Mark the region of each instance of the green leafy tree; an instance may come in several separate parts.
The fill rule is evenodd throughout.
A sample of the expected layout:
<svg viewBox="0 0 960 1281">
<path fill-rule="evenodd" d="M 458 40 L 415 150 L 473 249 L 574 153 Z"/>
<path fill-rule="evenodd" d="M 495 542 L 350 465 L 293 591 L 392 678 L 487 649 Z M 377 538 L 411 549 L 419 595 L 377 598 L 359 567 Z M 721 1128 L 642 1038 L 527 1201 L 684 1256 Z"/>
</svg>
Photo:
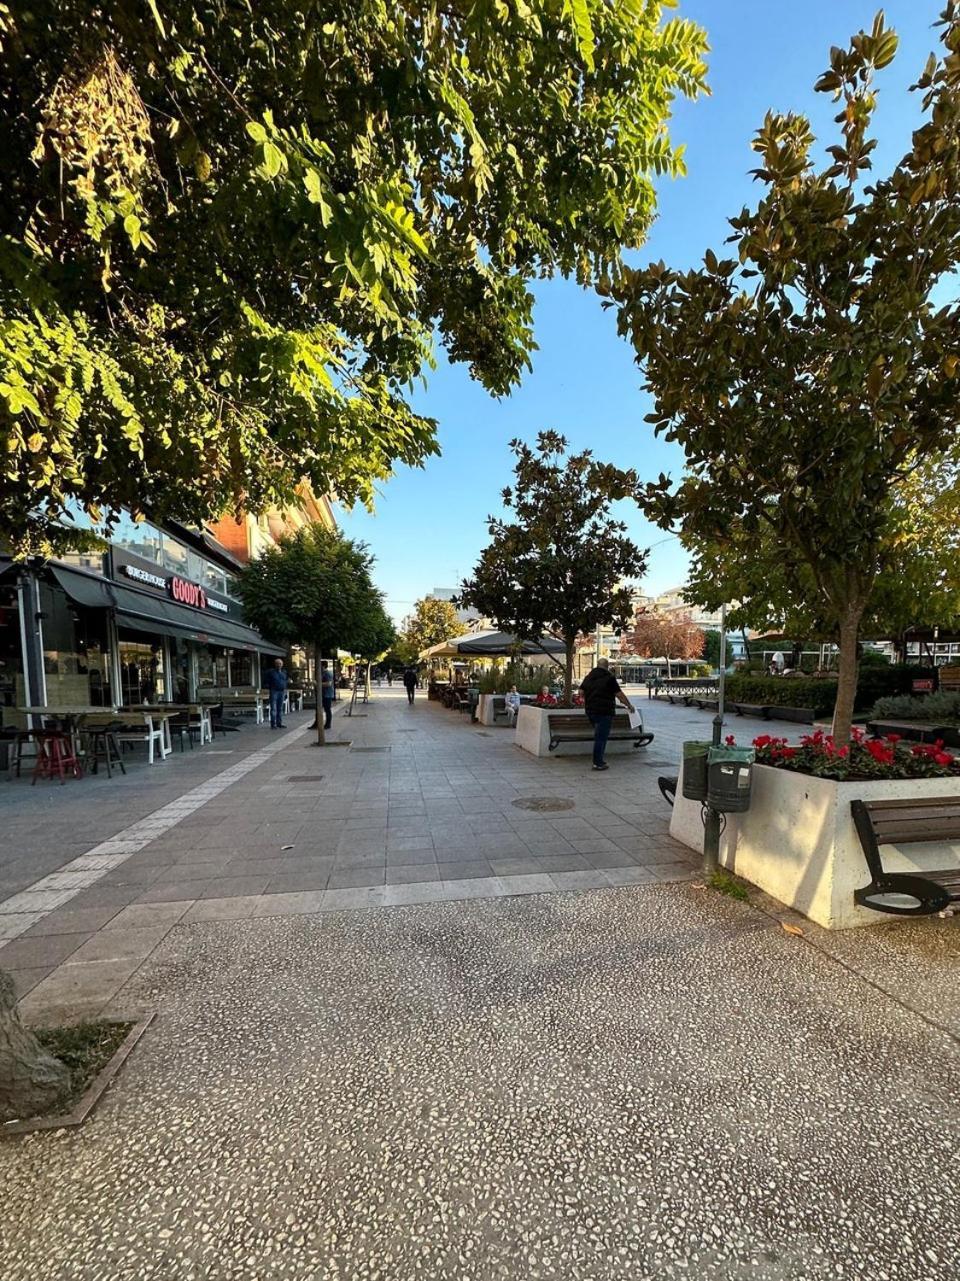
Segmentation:
<svg viewBox="0 0 960 1281">
<path fill-rule="evenodd" d="M 415 601 L 414 612 L 405 619 L 402 626 L 400 641 L 400 651 L 403 664 L 415 663 L 420 653 L 444 640 L 457 637 L 465 633 L 467 628 L 458 616 L 456 605 L 449 601 L 427 596 Z"/>
<path fill-rule="evenodd" d="M 562 273 L 587 286 L 608 282 L 619 270 L 623 249 L 641 244 L 654 213 L 654 177 L 683 171 L 664 127 L 676 93 L 695 96 L 703 89 L 705 36 L 697 26 L 634 0 L 536 0 L 515 4 L 319 0 L 310 4 L 181 0 L 37 0 L 29 5 L 0 5 L 0 144 L 5 166 L 0 198 L 0 533 L 21 555 L 63 545 L 63 511 L 79 504 L 97 519 L 121 508 L 198 523 L 242 502 L 254 510 L 289 500 L 297 483 L 366 503 L 396 464 L 417 464 L 437 449 L 434 423 L 411 410 L 406 390 L 431 362 L 433 336 L 493 394 L 514 388 L 534 348 L 530 281 Z"/>
<path fill-rule="evenodd" d="M 703 634 L 704 639 L 703 660 L 714 669 L 719 667 L 721 655 L 721 632 L 716 629 L 706 629 Z"/>
<path fill-rule="evenodd" d="M 897 521 L 897 496 L 916 467 L 935 457 L 954 440 L 960 424 L 960 311 L 948 288 L 960 258 L 960 12 L 955 0 L 942 12 L 946 58 L 931 57 L 918 82 L 926 116 L 892 175 L 865 182 L 875 141 L 868 136 L 876 100 L 874 74 L 893 59 L 898 41 L 879 15 L 872 29 L 831 52 L 830 67 L 816 87 L 840 100 L 839 135 L 823 168 L 814 164 L 812 131 L 804 116 L 768 114 L 752 145 L 761 157 L 756 177 L 766 190 L 757 206 L 732 217 L 734 255 L 723 260 L 708 250 L 701 269 L 678 273 L 660 264 L 624 273 L 616 288 L 621 332 L 631 336 L 656 405 L 647 419 L 685 450 L 688 473 L 677 487 L 665 477 L 639 491 L 646 512 L 665 528 L 679 525 L 689 546 L 722 549 L 753 590 L 776 554 L 785 600 L 816 615 L 838 640 L 841 658 L 833 730 L 840 740 L 849 736 L 857 679 L 858 641 Z"/>
<path fill-rule="evenodd" d="M 516 457 L 514 486 L 503 491 L 503 502 L 513 519 L 489 517 L 490 544 L 482 553 L 471 578 L 462 584 L 460 603 L 472 606 L 521 639 L 536 641 L 548 632 L 562 639 L 565 646 L 564 703 L 570 705 L 574 657 L 578 635 L 606 625 L 626 629 L 633 613 L 632 588 L 624 581 L 642 575 L 647 557 L 626 536 L 626 526 L 611 517 L 607 466 L 595 463 L 591 451 L 566 456 L 567 440 L 553 431 L 539 433 L 535 449 L 516 439 L 510 443 Z"/>
<path fill-rule="evenodd" d="M 317 658 L 341 648 L 369 658 L 389 635 L 381 597 L 371 579 L 373 560 L 365 545 L 346 538 L 317 524 L 303 527 L 249 563 L 238 577 L 238 588 L 247 621 L 268 638 L 282 644 L 314 642 Z M 323 715 L 316 716 L 318 743 L 324 744 Z"/>
</svg>

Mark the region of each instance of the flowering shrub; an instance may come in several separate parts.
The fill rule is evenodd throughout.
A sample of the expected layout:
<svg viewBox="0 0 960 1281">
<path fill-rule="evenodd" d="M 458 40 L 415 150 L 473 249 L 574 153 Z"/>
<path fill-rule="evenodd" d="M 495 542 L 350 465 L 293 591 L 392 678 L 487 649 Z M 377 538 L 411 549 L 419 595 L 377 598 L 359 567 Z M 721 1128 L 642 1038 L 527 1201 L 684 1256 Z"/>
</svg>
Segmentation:
<svg viewBox="0 0 960 1281">
<path fill-rule="evenodd" d="M 572 705 L 579 708 L 585 706 L 585 700 L 581 694 L 578 693 L 573 696 Z"/>
<path fill-rule="evenodd" d="M 944 743 L 903 745 L 899 735 L 891 734 L 883 738 L 868 738 L 862 729 L 853 728 L 850 744 L 837 745 L 832 736 L 821 730 L 802 736 L 798 745 L 790 745 L 787 739 L 764 734 L 753 740 L 757 763 L 836 780 L 896 779 L 935 777 L 960 777 L 960 761 L 942 747 Z M 729 747 L 736 743 L 732 735 L 725 740 Z"/>
</svg>

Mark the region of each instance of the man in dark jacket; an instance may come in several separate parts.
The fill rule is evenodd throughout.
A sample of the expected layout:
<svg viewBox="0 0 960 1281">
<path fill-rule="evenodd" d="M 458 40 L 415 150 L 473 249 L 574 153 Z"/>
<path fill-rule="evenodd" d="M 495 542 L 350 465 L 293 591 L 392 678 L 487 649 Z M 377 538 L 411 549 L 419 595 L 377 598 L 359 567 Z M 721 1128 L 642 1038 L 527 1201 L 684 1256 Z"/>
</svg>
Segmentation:
<svg viewBox="0 0 960 1281">
<path fill-rule="evenodd" d="M 609 669 L 609 659 L 599 658 L 596 666 L 584 679 L 580 687 L 580 692 L 584 699 L 586 713 L 594 728 L 593 770 L 605 770 L 609 768 L 604 759 L 606 745 L 612 728 L 617 700 L 629 711 L 635 710 Z"/>
<path fill-rule="evenodd" d="M 288 685 L 288 675 L 283 669 L 283 659 L 276 657 L 272 668 L 265 673 L 264 683 L 269 693 L 270 723 L 271 728 L 283 728 L 282 718 L 284 701 Z"/>
</svg>

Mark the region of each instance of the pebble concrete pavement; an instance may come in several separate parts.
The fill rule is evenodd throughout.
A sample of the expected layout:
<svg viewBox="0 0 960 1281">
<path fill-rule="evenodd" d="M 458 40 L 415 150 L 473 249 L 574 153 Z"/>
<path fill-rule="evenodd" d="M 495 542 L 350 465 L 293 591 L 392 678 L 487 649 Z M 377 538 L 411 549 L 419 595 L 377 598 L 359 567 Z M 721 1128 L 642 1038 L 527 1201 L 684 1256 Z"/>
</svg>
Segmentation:
<svg viewBox="0 0 960 1281">
<path fill-rule="evenodd" d="M 674 768 L 680 740 L 704 734 L 706 716 L 644 703 L 655 743 L 594 776 L 583 759 L 536 761 L 515 751 L 508 730 L 482 731 L 454 713 L 383 689 L 359 718 L 334 722 L 351 747 L 310 748 L 306 732 L 243 731 L 219 760 L 206 749 L 107 784 L 101 778 L 57 788 L 60 815 L 80 815 L 58 863 L 48 849 L 29 872 L 36 818 L 53 793 L 11 783 L 0 804 L 23 839 L 0 856 L 2 965 L 15 973 L 31 1020 L 157 1010 L 156 1020 L 84 1127 L 0 1143 L 0 1273 L 6 1281 L 377 1278 L 381 1281 L 664 1278 L 937 1281 L 956 1277 L 960 932 L 955 921 L 927 921 L 838 935 L 785 933 L 776 904 L 739 904 L 701 886 L 686 850 L 670 841 L 655 777 Z M 530 810 L 514 801 L 572 802 L 569 808 Z"/>
</svg>

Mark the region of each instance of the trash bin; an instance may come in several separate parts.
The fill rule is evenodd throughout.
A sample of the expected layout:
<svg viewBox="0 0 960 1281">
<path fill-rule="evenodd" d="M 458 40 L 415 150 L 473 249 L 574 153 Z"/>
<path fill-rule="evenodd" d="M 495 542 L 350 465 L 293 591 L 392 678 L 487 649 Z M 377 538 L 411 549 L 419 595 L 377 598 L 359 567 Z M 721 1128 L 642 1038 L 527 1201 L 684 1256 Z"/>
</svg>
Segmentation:
<svg viewBox="0 0 960 1281">
<path fill-rule="evenodd" d="M 708 793 L 708 754 L 711 748 L 711 742 L 688 741 L 683 743 L 682 795 L 687 799 L 705 801 Z"/>
<path fill-rule="evenodd" d="M 752 778 L 752 766 L 755 755 L 753 748 L 719 747 L 710 747 L 707 764 L 707 806 L 719 812 L 742 812 L 749 809 Z"/>
</svg>

